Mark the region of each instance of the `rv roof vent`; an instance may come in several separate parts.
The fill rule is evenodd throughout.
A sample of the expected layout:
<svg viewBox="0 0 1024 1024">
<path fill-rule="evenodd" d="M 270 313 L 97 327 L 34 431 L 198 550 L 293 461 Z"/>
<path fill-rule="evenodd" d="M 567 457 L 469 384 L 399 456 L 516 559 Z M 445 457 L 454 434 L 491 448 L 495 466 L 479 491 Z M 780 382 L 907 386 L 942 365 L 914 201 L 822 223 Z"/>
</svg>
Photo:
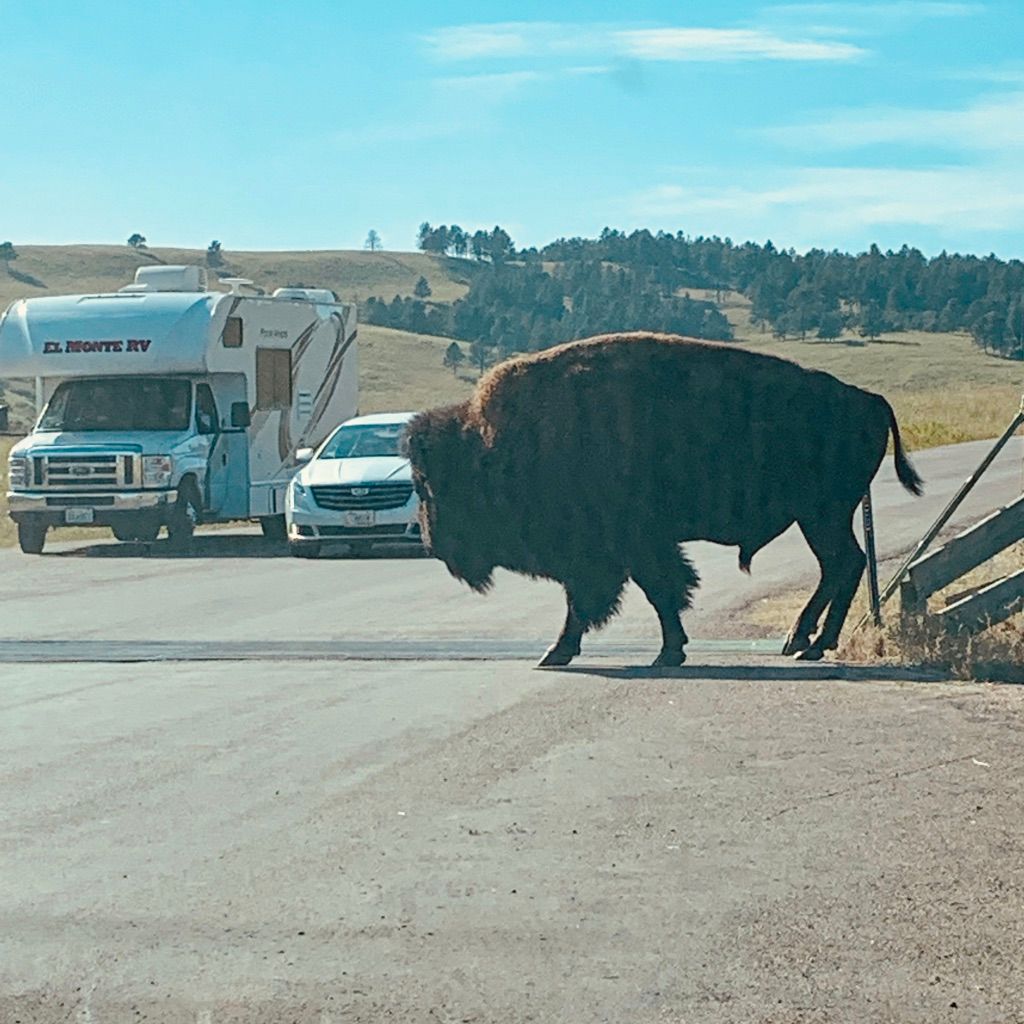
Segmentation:
<svg viewBox="0 0 1024 1024">
<path fill-rule="evenodd" d="M 260 296 L 264 294 L 263 290 L 254 284 L 252 280 L 238 277 L 229 277 L 220 279 L 220 283 L 229 287 L 231 294 L 243 294 L 246 292 Z"/>
<path fill-rule="evenodd" d="M 190 265 L 164 265 L 137 267 L 134 284 L 119 289 L 123 292 L 201 292 L 207 290 L 206 268 Z"/>
<path fill-rule="evenodd" d="M 307 301 L 319 303 L 338 303 L 338 297 L 332 290 L 319 288 L 291 287 L 277 288 L 272 294 L 273 298 Z"/>
</svg>

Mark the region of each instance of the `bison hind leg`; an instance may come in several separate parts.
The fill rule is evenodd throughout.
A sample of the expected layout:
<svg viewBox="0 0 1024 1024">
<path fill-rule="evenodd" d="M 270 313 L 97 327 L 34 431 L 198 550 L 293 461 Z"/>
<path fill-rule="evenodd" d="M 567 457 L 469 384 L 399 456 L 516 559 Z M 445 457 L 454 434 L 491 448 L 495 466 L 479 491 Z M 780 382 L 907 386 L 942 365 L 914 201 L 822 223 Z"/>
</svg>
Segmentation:
<svg viewBox="0 0 1024 1024">
<path fill-rule="evenodd" d="M 684 648 L 689 639 L 681 623 L 680 612 L 691 607 L 691 595 L 699 584 L 699 575 L 677 544 L 671 543 L 649 552 L 634 565 L 631 575 L 657 613 L 662 632 L 662 648 L 654 662 L 653 667 L 680 666 L 685 660 Z"/>
<path fill-rule="evenodd" d="M 567 610 L 566 619 L 558 639 L 548 650 L 539 663 L 540 667 L 566 666 L 580 653 L 583 634 L 593 628 L 599 628 L 618 612 L 627 576 L 622 572 L 609 572 L 589 579 L 565 583 Z"/>
<path fill-rule="evenodd" d="M 852 600 L 864 570 L 865 557 L 852 528 L 853 510 L 839 509 L 830 517 L 800 523 L 801 529 L 819 563 L 821 574 L 819 585 L 798 618 L 786 642 L 782 653 L 796 656 L 798 660 L 821 660 L 825 651 L 835 649 Z M 819 619 L 827 606 L 828 610 L 822 630 L 812 640 L 810 636 L 817 631 Z"/>
</svg>

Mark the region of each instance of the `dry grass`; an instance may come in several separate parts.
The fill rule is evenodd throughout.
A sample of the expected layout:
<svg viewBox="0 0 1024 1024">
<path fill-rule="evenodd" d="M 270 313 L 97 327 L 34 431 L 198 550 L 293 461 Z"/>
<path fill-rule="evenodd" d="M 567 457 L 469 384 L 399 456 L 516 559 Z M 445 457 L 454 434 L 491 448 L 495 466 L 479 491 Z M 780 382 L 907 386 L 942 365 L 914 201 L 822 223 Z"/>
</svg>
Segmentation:
<svg viewBox="0 0 1024 1024">
<path fill-rule="evenodd" d="M 464 365 L 456 375 L 442 365 L 444 354 L 452 339 L 410 333 L 371 325 L 363 325 L 359 327 L 360 389 L 360 411 L 364 413 L 397 410 L 420 410 L 432 406 L 460 401 L 470 396 L 476 381 L 476 372 Z"/>
<path fill-rule="evenodd" d="M 346 301 L 360 301 L 374 295 L 390 300 L 394 295 L 411 295 L 419 276 L 426 277 L 436 301 L 453 301 L 466 293 L 474 266 L 470 261 L 446 259 L 419 253 L 340 251 L 264 252 L 225 251 L 225 268 L 234 275 L 251 279 L 256 285 L 269 289 L 295 283 L 333 289 Z M 132 281 L 136 267 L 161 262 L 205 265 L 205 250 L 158 248 L 137 251 L 125 246 L 84 245 L 66 246 L 17 246 L 18 259 L 11 264 L 13 274 L 39 282 L 40 287 L 0 272 L 0 308 L 21 297 L 112 291 Z M 211 283 L 217 276 L 210 272 Z"/>
<path fill-rule="evenodd" d="M 984 354 L 965 333 L 938 334 L 912 331 L 890 334 L 870 343 L 852 334 L 830 343 L 816 340 L 779 340 L 749 322 L 749 301 L 739 294 L 726 292 L 721 307 L 732 323 L 738 344 L 753 350 L 784 357 L 811 368 L 824 370 L 847 382 L 884 394 L 895 408 L 906 445 L 912 450 L 999 436 L 1015 415 L 1024 392 L 1024 364 Z M 715 293 L 690 289 L 690 297 L 714 300 Z"/>
<path fill-rule="evenodd" d="M 842 661 L 921 668 L 949 673 L 957 678 L 987 681 L 1024 683 L 1024 612 L 977 635 L 951 636 L 939 629 L 932 619 L 920 619 L 902 622 L 896 598 L 883 609 L 883 626 L 879 628 L 870 623 L 860 630 L 853 628 L 869 611 L 866 583 L 861 588 L 853 604 L 837 655 Z M 1024 542 L 1009 548 L 933 596 L 929 605 L 934 611 L 964 592 L 1024 568 Z M 786 592 L 761 602 L 749 610 L 751 619 L 771 634 L 784 635 L 789 630 L 810 594 L 810 588 Z M 879 573 L 884 581 L 888 574 L 883 571 Z"/>
</svg>

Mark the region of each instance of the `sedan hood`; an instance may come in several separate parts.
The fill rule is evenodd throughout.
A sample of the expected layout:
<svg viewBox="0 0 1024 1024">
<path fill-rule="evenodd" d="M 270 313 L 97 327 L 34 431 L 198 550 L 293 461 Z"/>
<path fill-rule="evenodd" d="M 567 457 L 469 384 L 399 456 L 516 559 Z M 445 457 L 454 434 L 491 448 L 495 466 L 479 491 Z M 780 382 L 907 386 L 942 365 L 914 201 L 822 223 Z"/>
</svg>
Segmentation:
<svg viewBox="0 0 1024 1024">
<path fill-rule="evenodd" d="M 298 479 L 304 486 L 345 485 L 359 485 L 386 482 L 407 482 L 411 480 L 411 471 L 409 461 L 403 457 L 389 456 L 340 459 L 317 459 L 305 466 L 298 474 Z"/>
</svg>

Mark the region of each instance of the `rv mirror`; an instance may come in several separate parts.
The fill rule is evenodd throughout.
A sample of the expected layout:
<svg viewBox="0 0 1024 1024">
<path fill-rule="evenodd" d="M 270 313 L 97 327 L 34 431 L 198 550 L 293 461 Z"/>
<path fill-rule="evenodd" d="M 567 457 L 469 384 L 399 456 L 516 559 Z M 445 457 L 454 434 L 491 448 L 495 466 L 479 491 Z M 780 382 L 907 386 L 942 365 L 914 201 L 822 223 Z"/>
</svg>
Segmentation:
<svg viewBox="0 0 1024 1024">
<path fill-rule="evenodd" d="M 231 404 L 231 424 L 233 428 L 242 429 L 249 427 L 251 424 L 251 418 L 249 408 L 247 402 L 235 402 Z"/>
<path fill-rule="evenodd" d="M 314 449 L 310 447 L 304 447 L 296 450 L 295 459 L 297 463 L 308 463 L 312 458 L 314 453 Z"/>
</svg>

